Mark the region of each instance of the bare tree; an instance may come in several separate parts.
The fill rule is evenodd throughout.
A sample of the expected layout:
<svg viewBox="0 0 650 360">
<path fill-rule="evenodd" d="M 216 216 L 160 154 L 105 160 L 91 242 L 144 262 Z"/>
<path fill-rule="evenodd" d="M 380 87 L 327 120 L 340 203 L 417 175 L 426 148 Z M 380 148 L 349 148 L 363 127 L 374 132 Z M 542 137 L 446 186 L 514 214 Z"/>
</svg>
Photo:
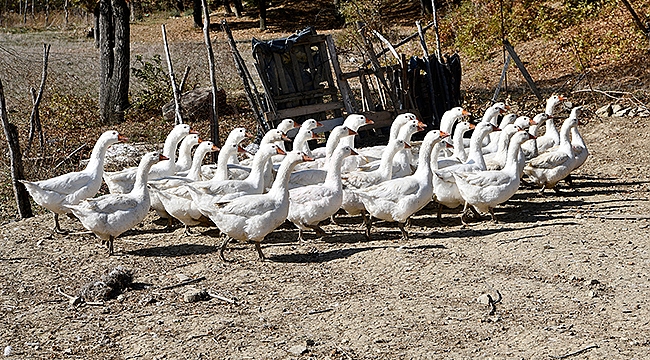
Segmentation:
<svg viewBox="0 0 650 360">
<path fill-rule="evenodd" d="M 50 49 L 51 45 L 43 44 L 44 49 L 43 60 L 42 76 L 38 94 L 36 94 L 35 88 L 30 89 L 32 94 L 33 106 L 30 118 L 30 125 L 27 149 L 28 153 L 34 140 L 35 135 L 39 136 L 41 151 L 44 151 L 44 138 L 40 120 L 39 107 L 43 94 L 47 77 L 47 68 Z"/>
<path fill-rule="evenodd" d="M 22 160 L 18 138 L 17 127 L 13 124 L 9 123 L 6 107 L 3 86 L 0 78 L 0 117 L 8 144 L 11 167 L 12 182 L 20 218 L 28 218 L 33 216 L 28 194 L 26 188 L 19 180 L 24 180 L 24 174 Z"/>
<path fill-rule="evenodd" d="M 130 61 L 130 40 L 129 9 L 125 0 L 99 0 L 99 36 L 100 58 L 100 89 L 99 94 L 100 118 L 103 123 L 118 123 L 124 121 L 124 111 L 129 107 L 128 96 Z"/>
</svg>

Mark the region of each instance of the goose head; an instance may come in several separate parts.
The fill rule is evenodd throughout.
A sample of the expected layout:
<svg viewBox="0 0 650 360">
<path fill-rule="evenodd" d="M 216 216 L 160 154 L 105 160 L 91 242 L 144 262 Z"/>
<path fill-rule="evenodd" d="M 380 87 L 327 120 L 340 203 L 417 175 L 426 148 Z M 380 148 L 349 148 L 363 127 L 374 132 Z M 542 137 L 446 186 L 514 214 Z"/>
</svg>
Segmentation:
<svg viewBox="0 0 650 360">
<path fill-rule="evenodd" d="M 527 116 L 520 116 L 515 120 L 514 125 L 518 126 L 520 129 L 524 130 L 528 130 L 531 125 L 535 125 L 535 122 Z"/>
<path fill-rule="evenodd" d="M 547 99 L 546 104 L 545 113 L 549 115 L 549 116 L 553 116 L 555 109 L 562 101 L 566 100 L 565 96 L 559 95 L 553 95 Z"/>
<path fill-rule="evenodd" d="M 374 121 L 371 120 L 366 118 L 366 116 L 358 114 L 350 114 L 346 119 L 343 124 L 349 128 L 354 130 L 357 131 L 360 127 L 365 125 L 374 124 Z"/>
<path fill-rule="evenodd" d="M 272 143 L 280 141 L 290 141 L 290 139 L 286 136 L 287 135 L 278 129 L 270 129 L 264 136 L 261 141 L 261 144 L 265 144 Z"/>
<path fill-rule="evenodd" d="M 301 125 L 301 129 L 312 130 L 318 127 L 322 127 L 324 125 L 323 124 L 314 119 L 307 119 L 309 120 L 305 120 Z"/>
<path fill-rule="evenodd" d="M 276 128 L 286 134 L 291 129 L 300 127 L 300 125 L 296 123 L 293 119 L 284 119 L 278 124 Z"/>
<path fill-rule="evenodd" d="M 545 113 L 542 113 L 535 115 L 533 119 L 532 120 L 531 126 L 536 125 L 538 125 L 543 122 L 550 118 L 551 117 L 547 114 Z"/>
<path fill-rule="evenodd" d="M 406 123 L 411 120 L 418 120 L 415 114 L 411 113 L 404 113 L 399 115 L 394 119 L 392 124 L 391 124 L 389 140 L 392 140 L 397 138 L 399 134 L 399 132 L 402 126 Z"/>
<path fill-rule="evenodd" d="M 246 138 L 252 138 L 253 136 L 247 132 L 245 128 L 241 127 L 232 130 L 229 134 L 227 138 L 226 143 L 231 143 L 237 144 L 242 141 Z"/>
</svg>

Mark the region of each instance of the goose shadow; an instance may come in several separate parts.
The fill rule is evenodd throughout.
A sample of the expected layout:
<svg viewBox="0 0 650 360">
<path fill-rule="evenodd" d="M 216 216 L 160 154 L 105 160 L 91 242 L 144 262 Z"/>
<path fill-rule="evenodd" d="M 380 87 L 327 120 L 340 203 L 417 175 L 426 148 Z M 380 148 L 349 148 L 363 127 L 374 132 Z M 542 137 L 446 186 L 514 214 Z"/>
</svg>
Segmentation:
<svg viewBox="0 0 650 360">
<path fill-rule="evenodd" d="M 368 246 L 356 248 L 340 249 L 314 253 L 273 255 L 268 257 L 269 260 L 280 263 L 323 263 L 335 260 L 348 258 L 351 256 L 362 252 L 382 249 L 395 248 L 400 248 L 404 250 L 421 250 L 446 249 L 445 245 L 435 244 L 424 244 L 426 245 L 408 246 L 389 246 L 385 245 L 379 246 Z"/>
<path fill-rule="evenodd" d="M 179 245 L 162 246 L 139 249 L 126 252 L 129 255 L 145 257 L 178 257 L 194 255 L 201 255 L 214 253 L 219 251 L 220 247 L 216 246 L 193 244 L 177 244 Z"/>
</svg>

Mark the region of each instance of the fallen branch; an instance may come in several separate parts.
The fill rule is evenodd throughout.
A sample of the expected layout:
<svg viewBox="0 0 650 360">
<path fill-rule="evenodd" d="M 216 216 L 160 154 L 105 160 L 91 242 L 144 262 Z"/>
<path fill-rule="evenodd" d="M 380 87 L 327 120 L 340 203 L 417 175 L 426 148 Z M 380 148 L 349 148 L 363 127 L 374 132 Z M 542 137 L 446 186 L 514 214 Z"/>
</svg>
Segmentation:
<svg viewBox="0 0 650 360">
<path fill-rule="evenodd" d="M 229 303 L 234 305 L 238 305 L 236 301 L 232 299 L 227 298 L 212 292 L 208 292 L 208 295 L 213 298 Z"/>
<path fill-rule="evenodd" d="M 551 358 L 558 359 L 563 359 L 581 354 L 585 352 L 594 348 L 599 348 L 599 346 L 595 344 L 588 346 L 587 347 L 580 350 L 563 355 L 559 356 L 552 356 L 551 354 Z"/>
<path fill-rule="evenodd" d="M 201 276 L 201 277 L 184 281 L 176 284 L 163 287 L 159 290 L 167 290 L 175 288 L 180 287 L 191 284 L 199 282 L 206 279 L 205 276 Z"/>
<path fill-rule="evenodd" d="M 317 314 L 329 312 L 334 310 L 331 308 L 326 308 L 328 309 L 315 310 L 308 312 L 308 315 L 312 315 Z"/>
<path fill-rule="evenodd" d="M 487 295 L 489 304 L 491 308 L 490 312 L 487 314 L 490 316 L 494 315 L 496 312 L 496 304 L 502 301 L 502 296 L 498 290 L 495 290 L 498 297 L 496 300 L 493 300 L 492 296 L 489 294 Z"/>
<path fill-rule="evenodd" d="M 615 94 L 628 95 L 632 98 L 631 101 L 636 104 L 641 106 L 645 106 L 647 105 L 633 95 L 635 94 L 630 92 L 611 90 L 607 91 L 596 89 L 580 89 L 576 90 L 573 90 L 572 93 L 587 92 L 593 92 L 601 94 L 612 99 L 619 100 L 623 99 L 623 97 L 617 97 L 610 94 Z"/>
<path fill-rule="evenodd" d="M 87 143 L 84 143 L 72 152 L 65 158 L 55 166 L 53 170 L 55 170 L 65 163 L 68 160 L 77 153 L 87 146 Z"/>
<path fill-rule="evenodd" d="M 72 296 L 65 293 L 59 288 L 57 288 L 57 292 L 67 298 L 70 305 L 75 306 L 76 306 L 82 303 L 83 301 L 80 297 Z"/>
</svg>

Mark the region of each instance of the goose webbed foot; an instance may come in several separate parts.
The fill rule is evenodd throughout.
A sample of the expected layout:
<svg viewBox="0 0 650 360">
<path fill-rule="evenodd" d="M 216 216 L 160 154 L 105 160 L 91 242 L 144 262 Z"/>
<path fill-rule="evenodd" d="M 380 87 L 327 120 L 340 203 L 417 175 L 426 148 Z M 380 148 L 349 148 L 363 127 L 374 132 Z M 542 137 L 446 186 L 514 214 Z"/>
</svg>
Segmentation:
<svg viewBox="0 0 650 360">
<path fill-rule="evenodd" d="M 407 241 L 409 240 L 409 238 L 407 230 L 405 229 L 406 223 L 408 223 L 410 218 L 404 223 L 398 222 L 398 226 L 401 232 L 402 240 Z"/>
<path fill-rule="evenodd" d="M 332 215 L 331 214 L 330 219 L 331 223 L 335 225 L 339 226 L 339 225 L 335 218 L 337 214 L 336 213 Z"/>
<path fill-rule="evenodd" d="M 546 184 L 544 184 L 540 190 L 539 193 L 539 195 L 543 195 L 546 188 Z"/>
<path fill-rule="evenodd" d="M 227 262 L 232 262 L 231 260 L 227 260 L 224 255 L 224 251 L 225 251 L 230 240 L 231 239 L 227 236 L 224 236 L 224 239 L 220 248 L 220 250 L 219 255 L 222 261 Z"/>
<path fill-rule="evenodd" d="M 55 213 L 54 214 L 54 218 L 55 226 L 53 230 L 55 233 L 64 235 L 68 234 L 68 231 L 61 229 L 59 221 L 59 215 Z"/>
<path fill-rule="evenodd" d="M 265 261 L 266 259 L 262 251 L 260 242 L 256 241 L 255 242 L 255 247 L 257 251 L 259 258 L 258 260 L 261 261 Z"/>
<path fill-rule="evenodd" d="M 189 236 L 195 236 L 199 235 L 199 233 L 193 232 L 188 225 L 184 225 L 184 235 Z"/>
<path fill-rule="evenodd" d="M 307 226 L 315 231 L 317 236 L 321 237 L 327 235 L 327 233 L 317 224 L 313 225 L 307 225 Z"/>
<path fill-rule="evenodd" d="M 167 230 L 173 229 L 174 223 L 174 218 L 170 216 L 166 219 L 167 221 L 167 225 L 166 223 L 165 229 L 169 229 Z"/>
<path fill-rule="evenodd" d="M 114 244 L 113 246 L 114 241 L 114 237 L 112 236 L 111 236 L 108 238 L 110 239 L 105 241 L 107 248 L 109 252 L 109 256 L 115 255 L 114 254 Z M 104 244 L 104 241 L 103 242 Z"/>
<path fill-rule="evenodd" d="M 570 174 L 568 175 L 564 178 L 564 180 L 567 184 L 569 187 L 573 187 L 572 175 Z"/>
<path fill-rule="evenodd" d="M 496 215 L 494 213 L 494 209 L 492 208 L 490 208 L 488 209 L 491 216 L 491 219 L 496 225 L 498 222 Z"/>
<path fill-rule="evenodd" d="M 301 244 L 305 242 L 305 240 L 303 236 L 303 231 L 304 230 L 300 229 L 298 231 L 298 242 Z"/>
<path fill-rule="evenodd" d="M 366 225 L 365 234 L 367 240 L 372 240 L 371 237 L 372 220 L 372 216 L 370 215 L 369 215 L 365 224 Z"/>
</svg>

